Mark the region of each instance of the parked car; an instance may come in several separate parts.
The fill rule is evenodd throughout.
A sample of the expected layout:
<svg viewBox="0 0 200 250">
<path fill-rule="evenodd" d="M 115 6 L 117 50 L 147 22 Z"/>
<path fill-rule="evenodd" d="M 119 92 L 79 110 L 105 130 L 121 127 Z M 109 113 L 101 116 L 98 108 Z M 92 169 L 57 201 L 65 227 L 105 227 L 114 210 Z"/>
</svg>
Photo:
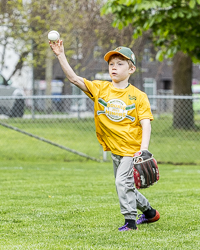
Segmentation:
<svg viewBox="0 0 200 250">
<path fill-rule="evenodd" d="M 19 98 L 24 96 L 24 92 L 23 90 L 19 88 L 13 87 L 11 81 L 7 81 L 0 72 L 0 114 L 4 114 L 10 117 L 22 117 L 24 113 L 25 101 L 23 98 Z M 4 99 L 1 97 L 9 97 L 7 98 L 9 99 Z M 10 97 L 15 97 L 13 98 L 9 98 Z"/>
</svg>

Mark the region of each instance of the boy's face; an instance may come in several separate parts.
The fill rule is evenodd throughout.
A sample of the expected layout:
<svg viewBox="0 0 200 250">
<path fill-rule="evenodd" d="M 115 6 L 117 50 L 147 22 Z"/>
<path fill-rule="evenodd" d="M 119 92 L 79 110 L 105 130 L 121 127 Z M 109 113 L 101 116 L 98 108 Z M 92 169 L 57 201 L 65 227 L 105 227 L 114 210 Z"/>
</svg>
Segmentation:
<svg viewBox="0 0 200 250">
<path fill-rule="evenodd" d="M 111 78 L 113 82 L 118 83 L 124 81 L 128 80 L 131 74 L 134 73 L 135 69 L 136 69 L 134 65 L 132 66 L 130 66 L 127 60 L 125 60 L 121 57 L 111 57 L 111 59 L 109 61 L 109 73 Z"/>
</svg>

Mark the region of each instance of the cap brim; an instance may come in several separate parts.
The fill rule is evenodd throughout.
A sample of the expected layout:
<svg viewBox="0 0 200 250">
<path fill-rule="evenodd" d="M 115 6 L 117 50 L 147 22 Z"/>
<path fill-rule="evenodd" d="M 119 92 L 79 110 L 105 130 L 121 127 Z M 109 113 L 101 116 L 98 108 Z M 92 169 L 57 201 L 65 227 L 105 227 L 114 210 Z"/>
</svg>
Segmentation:
<svg viewBox="0 0 200 250">
<path fill-rule="evenodd" d="M 119 54 L 128 59 L 130 59 L 130 58 L 119 52 L 115 51 L 110 51 L 106 53 L 104 57 L 104 60 L 108 62 L 108 61 L 110 57 L 111 56 L 115 54 Z"/>
</svg>

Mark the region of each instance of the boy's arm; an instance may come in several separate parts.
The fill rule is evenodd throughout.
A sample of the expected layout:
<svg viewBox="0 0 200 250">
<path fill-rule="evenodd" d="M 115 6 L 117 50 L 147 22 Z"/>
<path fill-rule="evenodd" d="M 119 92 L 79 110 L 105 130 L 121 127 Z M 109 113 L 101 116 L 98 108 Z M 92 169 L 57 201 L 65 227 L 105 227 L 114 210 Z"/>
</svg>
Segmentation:
<svg viewBox="0 0 200 250">
<path fill-rule="evenodd" d="M 86 92 L 90 92 L 89 91 L 84 82 L 84 79 L 81 77 L 76 75 L 76 74 L 73 70 L 69 64 L 65 55 L 64 50 L 63 41 L 61 40 L 56 41 L 58 42 L 53 42 L 49 41 L 49 44 L 54 53 L 57 57 L 62 68 L 62 69 L 69 81 L 78 87 L 82 90 Z"/>
<path fill-rule="evenodd" d="M 140 150 L 148 150 L 149 143 L 150 141 L 151 130 L 151 126 L 150 119 L 144 119 L 140 121 L 142 128 L 142 141 L 141 145 Z"/>
</svg>

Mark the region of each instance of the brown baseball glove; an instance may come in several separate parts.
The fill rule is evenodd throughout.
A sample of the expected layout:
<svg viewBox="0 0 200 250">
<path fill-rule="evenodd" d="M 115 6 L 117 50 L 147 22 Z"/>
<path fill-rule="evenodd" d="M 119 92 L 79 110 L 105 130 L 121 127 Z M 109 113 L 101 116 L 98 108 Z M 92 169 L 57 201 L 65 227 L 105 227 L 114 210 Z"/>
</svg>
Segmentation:
<svg viewBox="0 0 200 250">
<path fill-rule="evenodd" d="M 133 170 L 134 175 L 135 185 L 137 189 L 147 188 L 152 185 L 159 180 L 159 172 L 157 164 L 157 161 L 154 159 L 152 154 L 147 150 L 142 150 L 134 154 L 133 159 Z"/>
</svg>

